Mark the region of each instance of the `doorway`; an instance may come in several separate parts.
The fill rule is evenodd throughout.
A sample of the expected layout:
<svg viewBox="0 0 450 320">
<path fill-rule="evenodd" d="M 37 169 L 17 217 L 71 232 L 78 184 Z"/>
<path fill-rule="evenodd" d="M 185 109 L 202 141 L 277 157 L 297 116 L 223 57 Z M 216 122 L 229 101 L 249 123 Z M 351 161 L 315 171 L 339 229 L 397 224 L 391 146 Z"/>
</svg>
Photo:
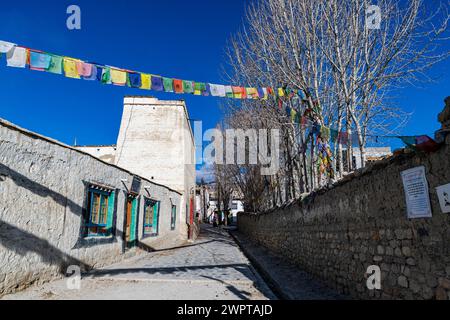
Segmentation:
<svg viewBox="0 0 450 320">
<path fill-rule="evenodd" d="M 127 199 L 125 207 L 125 228 L 124 237 L 125 249 L 128 249 L 136 245 L 136 227 L 137 199 L 135 195 L 130 194 L 127 195 Z"/>
</svg>

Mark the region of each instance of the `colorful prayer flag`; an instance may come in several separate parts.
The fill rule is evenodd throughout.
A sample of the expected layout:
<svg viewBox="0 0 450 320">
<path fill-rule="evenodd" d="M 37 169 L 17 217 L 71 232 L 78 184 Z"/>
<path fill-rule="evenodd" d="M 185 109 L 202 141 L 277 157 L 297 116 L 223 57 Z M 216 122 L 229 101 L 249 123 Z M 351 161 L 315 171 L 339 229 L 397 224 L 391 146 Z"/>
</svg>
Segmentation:
<svg viewBox="0 0 450 320">
<path fill-rule="evenodd" d="M 141 88 L 142 84 L 141 74 L 139 73 L 133 73 L 129 72 L 128 75 L 129 86 L 133 88 Z"/>
<path fill-rule="evenodd" d="M 188 94 L 192 94 L 194 91 L 193 85 L 192 81 L 188 81 L 184 80 L 182 81 L 183 87 L 183 92 Z"/>
<path fill-rule="evenodd" d="M 233 97 L 237 99 L 241 99 L 242 97 L 242 88 L 237 86 L 232 86 Z"/>
<path fill-rule="evenodd" d="M 98 80 L 100 81 L 102 79 L 100 78 L 99 80 L 98 74 L 99 71 L 101 75 L 101 68 L 92 64 L 91 65 L 90 75 L 81 77 L 85 80 L 91 81 Z M 86 74 L 88 73 L 87 71 Z"/>
<path fill-rule="evenodd" d="M 56 74 L 62 74 L 62 66 L 63 58 L 60 56 L 53 55 L 52 54 L 51 59 L 49 66 L 47 70 L 48 72 Z"/>
<path fill-rule="evenodd" d="M 327 126 L 322 126 L 321 128 L 320 135 L 323 139 L 327 141 L 328 139 L 329 141 L 330 135 L 330 128 L 326 127 Z"/>
<path fill-rule="evenodd" d="M 296 119 L 297 112 L 296 110 L 292 108 L 290 114 L 292 124 L 293 123 L 295 123 L 295 119 Z"/>
<path fill-rule="evenodd" d="M 68 57 L 64 57 L 63 62 L 65 76 L 69 78 L 80 79 L 80 77 L 78 73 L 77 64 L 76 66 L 77 60 Z"/>
<path fill-rule="evenodd" d="M 15 47 L 8 51 L 7 54 L 7 67 L 25 68 L 27 64 L 28 52 L 29 51 L 25 48 L 21 47 Z"/>
<path fill-rule="evenodd" d="M 211 91 L 210 84 L 208 83 L 205 84 L 205 89 L 202 94 L 204 96 L 209 96 L 211 93 L 210 89 Z"/>
<path fill-rule="evenodd" d="M 426 135 L 416 136 L 416 148 L 419 150 L 426 152 L 432 152 L 436 151 L 439 147 L 439 144 L 433 140 L 433 139 Z"/>
<path fill-rule="evenodd" d="M 127 81 L 127 72 L 113 68 L 111 68 L 110 71 L 111 76 L 111 80 L 114 85 L 121 86 L 125 86 Z"/>
<path fill-rule="evenodd" d="M 342 131 L 340 132 L 339 133 L 337 139 L 338 143 L 341 144 L 345 145 L 349 143 L 348 142 L 349 137 L 348 132 L 344 132 Z"/>
<path fill-rule="evenodd" d="M 176 93 L 184 93 L 183 86 L 183 81 L 178 79 L 174 79 L 173 82 L 174 89 Z"/>
<path fill-rule="evenodd" d="M 265 93 L 263 89 L 264 88 L 258 87 L 260 88 L 257 88 L 258 93 L 258 97 L 261 99 L 264 99 L 265 97 Z"/>
<path fill-rule="evenodd" d="M 338 131 L 334 129 L 330 129 L 330 139 L 332 142 L 336 142 L 338 137 L 339 133 Z"/>
<path fill-rule="evenodd" d="M 92 73 L 93 65 L 82 61 L 78 61 L 77 64 L 77 66 L 78 74 L 84 78 L 88 78 L 90 77 Z"/>
<path fill-rule="evenodd" d="M 141 89 L 150 90 L 151 88 L 151 76 L 148 74 L 141 74 Z"/>
<path fill-rule="evenodd" d="M 222 97 L 226 97 L 226 95 L 225 86 L 221 85 L 214 84 L 210 84 L 211 95 L 213 96 Z"/>
<path fill-rule="evenodd" d="M 49 68 L 51 60 L 51 56 L 47 54 L 34 51 L 30 51 L 30 68 L 31 70 L 40 71 L 44 71 Z"/>
<path fill-rule="evenodd" d="M 431 152 L 436 151 L 439 147 L 439 146 L 434 140 L 429 137 L 425 135 L 421 135 L 423 136 L 401 136 L 399 137 L 406 145 L 412 149 L 416 150 L 420 150 L 426 152 Z"/>
<path fill-rule="evenodd" d="M 162 91 L 164 90 L 164 86 L 162 78 L 163 77 L 157 76 L 152 75 L 151 78 L 152 87 L 150 88 L 155 91 Z"/>
<path fill-rule="evenodd" d="M 0 41 L 0 54 L 3 53 L 7 53 L 13 49 L 16 45 L 16 44 L 4 41 Z"/>
<path fill-rule="evenodd" d="M 228 98 L 232 98 L 234 97 L 232 87 L 230 86 L 225 86 L 225 91 L 227 99 Z"/>
<path fill-rule="evenodd" d="M 174 79 L 170 78 L 163 77 L 163 81 L 164 91 L 167 92 L 172 92 L 174 91 L 173 86 L 173 80 Z"/>
<path fill-rule="evenodd" d="M 102 69 L 101 82 L 104 84 L 111 84 L 111 69 L 109 67 L 105 67 Z"/>
<path fill-rule="evenodd" d="M 206 85 L 205 83 L 197 82 L 195 83 L 194 84 L 194 94 L 197 95 L 202 95 L 202 94 L 206 89 Z"/>
</svg>

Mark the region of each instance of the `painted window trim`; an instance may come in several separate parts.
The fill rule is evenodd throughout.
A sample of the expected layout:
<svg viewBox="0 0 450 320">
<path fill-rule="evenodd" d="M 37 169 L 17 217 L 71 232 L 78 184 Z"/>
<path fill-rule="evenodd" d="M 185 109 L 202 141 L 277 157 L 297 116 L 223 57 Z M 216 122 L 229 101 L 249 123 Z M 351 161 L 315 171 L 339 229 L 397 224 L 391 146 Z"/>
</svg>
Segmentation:
<svg viewBox="0 0 450 320">
<path fill-rule="evenodd" d="M 116 198 L 115 195 L 115 191 L 108 192 L 103 190 L 100 190 L 95 188 L 89 187 L 87 194 L 88 201 L 87 206 L 86 218 L 84 222 L 83 231 L 83 235 L 82 235 L 84 239 L 105 239 L 114 238 L 113 230 L 114 228 L 113 224 L 105 233 L 90 233 L 90 229 L 95 227 L 100 228 L 107 228 L 110 214 L 112 215 L 112 221 L 114 221 L 115 207 Z M 105 221 L 106 219 L 106 224 L 97 224 L 91 223 L 93 203 L 94 197 L 93 198 L 94 193 L 101 195 L 106 197 L 107 201 L 107 211 Z M 101 197 L 100 201 L 103 199 Z M 112 204 L 109 202 L 112 201 Z"/>
<path fill-rule="evenodd" d="M 143 238 L 151 237 L 155 237 L 159 236 L 159 231 L 160 205 L 160 201 L 157 200 L 144 197 L 143 216 Z M 147 202 L 153 202 L 153 208 L 157 207 L 157 211 L 155 212 L 155 208 L 154 210 L 153 223 L 155 220 L 155 213 L 156 213 L 156 232 L 154 232 L 150 233 L 145 231 L 145 228 L 151 226 L 149 227 L 153 227 L 154 223 L 150 224 L 146 224 L 145 222 L 146 218 L 146 214 Z"/>
</svg>

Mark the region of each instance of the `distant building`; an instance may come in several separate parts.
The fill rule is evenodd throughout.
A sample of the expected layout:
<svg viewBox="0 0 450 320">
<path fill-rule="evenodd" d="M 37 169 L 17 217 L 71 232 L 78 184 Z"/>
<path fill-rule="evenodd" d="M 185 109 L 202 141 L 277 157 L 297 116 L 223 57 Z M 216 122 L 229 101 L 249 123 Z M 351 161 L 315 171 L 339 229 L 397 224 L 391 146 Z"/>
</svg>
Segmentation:
<svg viewBox="0 0 450 320">
<path fill-rule="evenodd" d="M 244 211 L 244 206 L 242 201 L 240 200 L 233 200 L 231 206 L 231 211 L 233 222 L 233 223 L 237 223 L 237 214 Z"/>
<path fill-rule="evenodd" d="M 74 146 L 79 150 L 88 153 L 94 156 L 99 159 L 111 164 L 115 164 L 115 159 L 116 149 L 117 149 L 115 145 L 111 145 L 113 146 Z"/>
<path fill-rule="evenodd" d="M 388 156 L 392 156 L 392 151 L 390 147 L 367 147 L 366 150 L 366 162 L 369 163 L 380 160 Z M 352 149 L 353 155 L 353 167 L 354 169 L 358 169 L 362 168 L 361 158 L 360 156 L 361 154 L 359 148 L 354 148 Z M 343 155 L 344 159 L 346 158 L 347 150 L 348 149 L 343 149 Z M 346 166 L 344 163 L 344 170 Z"/>
</svg>

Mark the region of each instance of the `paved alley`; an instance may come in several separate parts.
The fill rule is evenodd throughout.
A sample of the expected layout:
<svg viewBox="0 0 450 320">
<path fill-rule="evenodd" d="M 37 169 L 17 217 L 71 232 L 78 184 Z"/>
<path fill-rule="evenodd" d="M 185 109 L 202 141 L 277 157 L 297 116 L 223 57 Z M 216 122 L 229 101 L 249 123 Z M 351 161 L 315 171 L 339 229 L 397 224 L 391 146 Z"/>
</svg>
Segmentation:
<svg viewBox="0 0 450 320">
<path fill-rule="evenodd" d="M 22 292 L 4 297 L 4 299 L 144 299 L 176 300 L 180 299 L 207 300 L 255 300 L 276 299 L 273 294 L 251 265 L 234 241 L 226 232 L 203 225 L 201 234 L 195 242 L 183 247 L 142 254 L 138 256 L 108 267 L 94 271 L 82 277 L 81 290 L 67 290 L 66 280 L 59 280 L 39 286 L 33 286 Z"/>
</svg>

